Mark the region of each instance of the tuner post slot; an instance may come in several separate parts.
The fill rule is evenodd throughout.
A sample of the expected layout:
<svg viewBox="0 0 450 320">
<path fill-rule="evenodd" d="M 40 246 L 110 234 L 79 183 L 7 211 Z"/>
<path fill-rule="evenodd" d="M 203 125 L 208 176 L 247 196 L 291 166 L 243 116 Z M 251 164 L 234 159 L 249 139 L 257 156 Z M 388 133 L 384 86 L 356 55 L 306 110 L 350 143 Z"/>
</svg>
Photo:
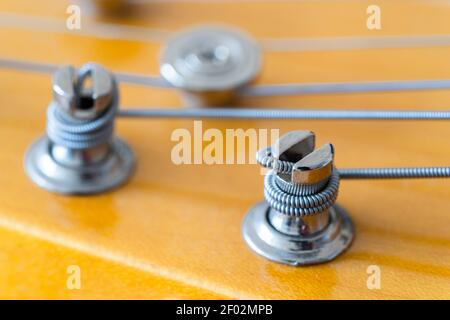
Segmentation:
<svg viewBox="0 0 450 320">
<path fill-rule="evenodd" d="M 135 165 L 135 156 L 128 144 L 114 135 L 114 125 L 119 102 L 119 96 L 115 78 L 100 65 L 93 63 L 87 63 L 77 70 L 71 66 L 62 67 L 55 72 L 52 85 L 53 100 L 50 104 L 47 111 L 47 119 L 46 134 L 31 145 L 25 156 L 25 169 L 31 180 L 41 187 L 53 192 L 65 194 L 91 194 L 103 192 L 120 186 L 132 175 Z"/>
<path fill-rule="evenodd" d="M 314 133 L 307 131 L 293 131 L 279 138 L 272 147 L 258 152 L 257 157 L 258 162 L 264 166 L 273 168 L 265 177 L 264 188 L 265 201 L 257 204 L 249 210 L 244 220 L 242 228 L 243 236 L 246 242 L 253 251 L 264 257 L 277 262 L 296 266 L 316 264 L 331 261 L 348 248 L 352 241 L 354 233 L 353 225 L 346 211 L 335 204 L 339 186 L 339 175 L 333 164 L 334 158 L 334 147 L 330 144 L 326 144 L 315 150 L 315 138 Z"/>
</svg>

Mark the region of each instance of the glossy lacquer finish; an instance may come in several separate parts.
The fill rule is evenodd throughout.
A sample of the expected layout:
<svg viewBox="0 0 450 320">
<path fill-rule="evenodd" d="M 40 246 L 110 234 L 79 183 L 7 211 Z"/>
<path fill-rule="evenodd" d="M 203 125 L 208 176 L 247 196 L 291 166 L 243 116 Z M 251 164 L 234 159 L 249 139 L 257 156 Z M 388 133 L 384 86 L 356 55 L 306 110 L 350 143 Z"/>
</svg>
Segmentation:
<svg viewBox="0 0 450 320">
<path fill-rule="evenodd" d="M 138 160 L 137 172 L 127 185 L 107 194 L 83 197 L 60 196 L 40 189 L 25 176 L 22 158 L 28 146 L 44 132 L 46 108 L 51 98 L 50 76 L 0 69 L 0 298 L 287 298 L 291 299 L 374 298 L 450 298 L 450 180 L 342 181 L 338 202 L 352 217 L 357 233 L 351 248 L 331 263 L 297 268 L 278 264 L 260 257 L 248 249 L 241 236 L 241 222 L 248 209 L 262 199 L 263 178 L 257 165 L 174 165 L 170 158 L 175 142 L 171 141 L 171 133 L 178 128 L 194 129 L 192 120 L 150 120 L 118 119 L 117 133 L 133 147 Z M 450 33 L 450 7 L 439 1 L 377 1 L 382 9 L 383 26 L 378 32 L 366 29 L 366 1 L 309 1 L 255 2 L 173 3 L 169 2 L 145 5 L 135 17 L 116 22 L 173 30 L 202 22 L 220 22 L 241 27 L 257 38 L 369 36 Z M 315 131 L 318 146 L 331 141 L 336 148 L 336 167 L 448 165 L 450 160 L 449 122 L 217 121 L 203 121 L 203 128 L 279 128 L 281 133 L 301 129 Z M 259 83 L 360 81 L 410 79 L 450 79 L 450 46 L 436 47 L 266 53 Z M 3 15 L 0 19 L 0 56 L 60 64 L 96 61 L 115 71 L 157 74 L 160 44 L 142 41 L 109 40 L 33 28 L 5 27 L 1 23 L 7 21 Z M 302 96 L 270 98 L 246 98 L 237 103 L 243 106 L 269 106 L 342 109 L 449 109 L 450 91 L 436 91 Z M 0 1 L 0 11 L 58 19 L 62 31 L 67 3 L 57 0 L 25 1 Z M 180 102 L 176 91 L 121 85 L 122 105 L 179 106 Z M 69 265 L 78 265 L 81 270 L 81 290 L 69 290 L 66 286 Z M 378 266 L 381 273 L 381 289 L 368 290 L 367 281 L 372 265 Z M 24 19 L 31 25 L 34 19 Z"/>
</svg>

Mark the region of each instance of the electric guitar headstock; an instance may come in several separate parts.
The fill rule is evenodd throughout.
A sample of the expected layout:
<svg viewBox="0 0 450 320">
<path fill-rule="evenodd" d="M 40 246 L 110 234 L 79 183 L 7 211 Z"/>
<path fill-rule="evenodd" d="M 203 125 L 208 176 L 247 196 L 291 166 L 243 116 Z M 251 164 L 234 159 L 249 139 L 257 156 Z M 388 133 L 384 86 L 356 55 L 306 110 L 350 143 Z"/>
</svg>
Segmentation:
<svg viewBox="0 0 450 320">
<path fill-rule="evenodd" d="M 10 298 L 293 299 L 450 299 L 450 180 L 433 178 L 450 176 L 449 124 L 450 71 L 450 6 L 438 1 L 211 1 L 55 1 L 1 1 L 0 6 L 0 167 L 0 298 Z"/>
</svg>

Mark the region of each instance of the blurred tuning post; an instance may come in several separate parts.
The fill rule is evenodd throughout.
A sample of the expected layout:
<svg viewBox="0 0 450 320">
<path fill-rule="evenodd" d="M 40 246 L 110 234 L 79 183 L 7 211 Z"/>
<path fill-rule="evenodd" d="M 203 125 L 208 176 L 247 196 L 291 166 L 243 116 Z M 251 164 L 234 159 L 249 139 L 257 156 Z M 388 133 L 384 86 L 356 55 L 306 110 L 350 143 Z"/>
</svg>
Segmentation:
<svg viewBox="0 0 450 320">
<path fill-rule="evenodd" d="M 231 102 L 235 97 L 236 91 L 251 82 L 260 72 L 262 60 L 262 53 L 257 43 L 248 36 L 233 28 L 218 26 L 203 26 L 186 30 L 176 35 L 168 41 L 161 55 L 160 71 L 163 78 L 171 85 L 180 90 L 185 105 L 201 107 L 210 106 L 222 106 Z"/>
</svg>

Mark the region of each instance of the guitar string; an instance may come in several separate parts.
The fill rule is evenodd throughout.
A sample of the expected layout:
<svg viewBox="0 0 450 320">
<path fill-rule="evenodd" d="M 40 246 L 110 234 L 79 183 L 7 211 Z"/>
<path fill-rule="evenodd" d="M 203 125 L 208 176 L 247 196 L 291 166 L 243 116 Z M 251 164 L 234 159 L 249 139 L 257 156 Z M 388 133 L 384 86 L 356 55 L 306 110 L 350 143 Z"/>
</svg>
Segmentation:
<svg viewBox="0 0 450 320">
<path fill-rule="evenodd" d="M 140 42 L 163 43 L 172 32 L 162 29 L 136 26 L 110 23 L 88 22 L 83 20 L 81 29 L 69 29 L 66 24 L 66 20 L 52 17 L 47 17 L 5 12 L 0 12 L 0 26 L 4 27 L 35 31 L 50 32 L 61 34 L 95 37 L 100 39 L 134 41 Z"/>
<path fill-rule="evenodd" d="M 351 120 L 349 119 L 371 120 L 446 120 L 450 119 L 450 111 L 403 111 L 399 110 L 395 111 L 391 110 L 309 110 L 255 109 L 237 108 L 229 109 L 225 108 L 203 109 L 153 109 L 142 108 L 138 109 L 123 109 L 118 111 L 117 115 L 121 117 L 173 118 L 187 118 L 244 119 L 342 119 Z M 339 173 L 342 179 L 366 179 L 421 178 L 450 177 L 450 167 L 425 167 L 423 168 L 361 168 L 341 169 Z M 21 70 L 45 73 L 52 73 L 59 67 L 56 65 L 25 62 L 0 59 L 0 66 Z M 128 79 L 126 74 L 123 74 L 123 79 Z"/>
<path fill-rule="evenodd" d="M 368 81 L 352 82 L 330 83 L 300 83 L 278 84 L 269 84 L 248 86 L 241 89 L 238 93 L 245 96 L 256 96 L 260 97 L 269 96 L 282 96 L 297 95 L 320 94 L 350 93 L 373 92 L 411 91 L 424 90 L 437 90 L 450 88 L 450 80 L 444 79 L 438 80 L 407 80 L 385 81 Z"/>
<path fill-rule="evenodd" d="M 159 118 L 220 119 L 243 119 L 266 120 L 296 120 L 300 119 L 305 120 L 450 120 L 450 111 L 408 110 L 346 110 L 316 109 L 312 110 L 306 109 L 294 109 L 238 108 L 234 107 L 224 108 L 163 108 L 143 107 L 135 108 L 125 107 L 120 109 L 117 114 L 119 117 L 132 118 Z"/>
<path fill-rule="evenodd" d="M 450 119 L 450 111 L 423 111 L 379 110 L 298 110 L 268 109 L 257 110 L 248 108 L 233 109 L 225 108 L 203 109 L 155 109 L 141 108 L 139 109 L 126 109 L 118 110 L 117 115 L 123 117 L 171 118 L 205 118 L 226 119 L 230 118 L 237 119 L 337 119 L 390 120 L 445 120 Z M 450 177 L 450 167 L 420 167 L 404 168 L 359 168 L 339 169 L 339 175 L 341 179 L 384 179 L 441 178 Z M 16 67 L 23 68 L 45 73 L 52 72 L 58 68 L 58 66 L 37 64 L 26 65 L 19 63 Z"/>
<path fill-rule="evenodd" d="M 70 149 L 80 149 L 89 148 L 103 143 L 108 140 L 112 133 L 116 109 L 112 108 L 99 118 L 83 123 L 73 121 L 58 110 L 54 103 L 49 106 L 47 117 L 47 136 L 54 142 Z M 358 168 L 342 169 L 338 171 L 339 177 L 336 179 L 390 179 L 413 178 L 441 178 L 450 177 L 450 167 L 424 167 L 406 168 Z M 293 171 L 294 163 L 277 159 L 273 157 L 270 148 L 261 150 L 257 153 L 256 158 L 257 162 L 263 166 L 277 171 L 281 173 L 290 173 Z M 215 111 L 210 109 L 200 110 L 194 110 L 190 109 L 190 111 Z M 269 110 L 272 114 L 277 115 L 277 110 Z M 123 115 L 126 110 L 122 110 L 118 115 Z M 268 110 L 256 111 L 256 114 L 261 113 Z M 447 112 L 447 117 L 450 118 L 450 112 Z M 173 115 L 174 111 L 166 113 Z M 223 113 L 231 110 L 222 110 Z M 255 112 L 251 112 L 250 115 L 255 115 Z M 236 110 L 238 113 L 243 111 Z M 117 103 L 113 106 L 117 107 Z"/>
<path fill-rule="evenodd" d="M 360 179 L 411 179 L 434 178 L 450 178 L 450 167 L 400 167 L 398 168 L 359 168 L 339 169 L 338 171 L 341 179 L 353 179 L 351 180 Z"/>
<path fill-rule="evenodd" d="M 237 93 L 243 96 L 258 96 L 256 97 L 271 96 L 304 95 L 313 94 L 349 93 L 366 92 L 412 91 L 419 90 L 433 90 L 450 89 L 450 80 L 446 79 L 438 80 L 409 80 L 387 81 L 346 82 L 336 83 L 301 83 L 279 84 L 267 84 L 253 85 L 242 88 Z M 0 58 L 0 68 L 42 73 L 52 73 L 60 67 L 59 65 L 39 62 Z M 119 72 L 113 72 L 119 82 L 158 88 L 174 88 L 160 76 L 156 76 Z"/>
<path fill-rule="evenodd" d="M 266 51 L 279 52 L 297 52 L 320 51 L 360 50 L 365 49 L 383 49 L 406 48 L 435 47 L 450 46 L 450 35 L 446 34 L 440 35 L 410 35 L 404 36 L 398 35 L 382 36 L 360 37 L 356 36 L 340 37 L 325 37 L 309 39 L 305 38 L 287 38 L 285 39 L 271 38 L 261 39 L 262 48 Z"/>
<path fill-rule="evenodd" d="M 61 67 L 61 65 L 54 64 L 48 63 L 43 63 L 31 61 L 27 61 L 14 59 L 0 58 L 0 68 L 16 70 L 30 72 L 42 73 L 47 74 L 51 74 Z M 118 81 L 131 84 L 147 86 L 151 87 L 164 88 L 170 88 L 173 87 L 160 76 L 142 75 L 129 73 L 119 72 L 114 72 L 114 75 Z"/>
<path fill-rule="evenodd" d="M 407 179 L 430 178 L 446 178 L 450 177 L 450 167 L 398 167 L 396 168 L 358 168 L 336 169 L 340 179 Z M 286 160 L 280 160 L 274 157 L 271 150 L 271 147 L 259 150 L 256 154 L 256 162 L 263 167 L 274 171 L 281 174 L 291 174 L 294 170 L 294 163 Z"/>
<path fill-rule="evenodd" d="M 337 37 L 303 38 L 264 38 L 258 39 L 264 51 L 282 52 L 284 51 L 291 52 L 316 51 L 351 50 L 386 48 L 438 47 L 445 46 L 450 46 L 450 34 L 433 34 L 431 35 L 406 35 L 372 36 L 367 37 L 359 36 Z M 36 31 L 50 32 L 82 36 L 88 36 L 110 40 L 121 40 L 156 43 L 158 44 L 163 43 L 174 32 L 167 30 L 140 26 L 88 21 L 90 22 L 84 22 L 81 29 L 72 30 L 67 28 L 65 20 L 57 18 L 47 17 L 41 17 L 23 14 L 14 13 L 0 12 L 0 26 L 14 28 Z"/>
</svg>

